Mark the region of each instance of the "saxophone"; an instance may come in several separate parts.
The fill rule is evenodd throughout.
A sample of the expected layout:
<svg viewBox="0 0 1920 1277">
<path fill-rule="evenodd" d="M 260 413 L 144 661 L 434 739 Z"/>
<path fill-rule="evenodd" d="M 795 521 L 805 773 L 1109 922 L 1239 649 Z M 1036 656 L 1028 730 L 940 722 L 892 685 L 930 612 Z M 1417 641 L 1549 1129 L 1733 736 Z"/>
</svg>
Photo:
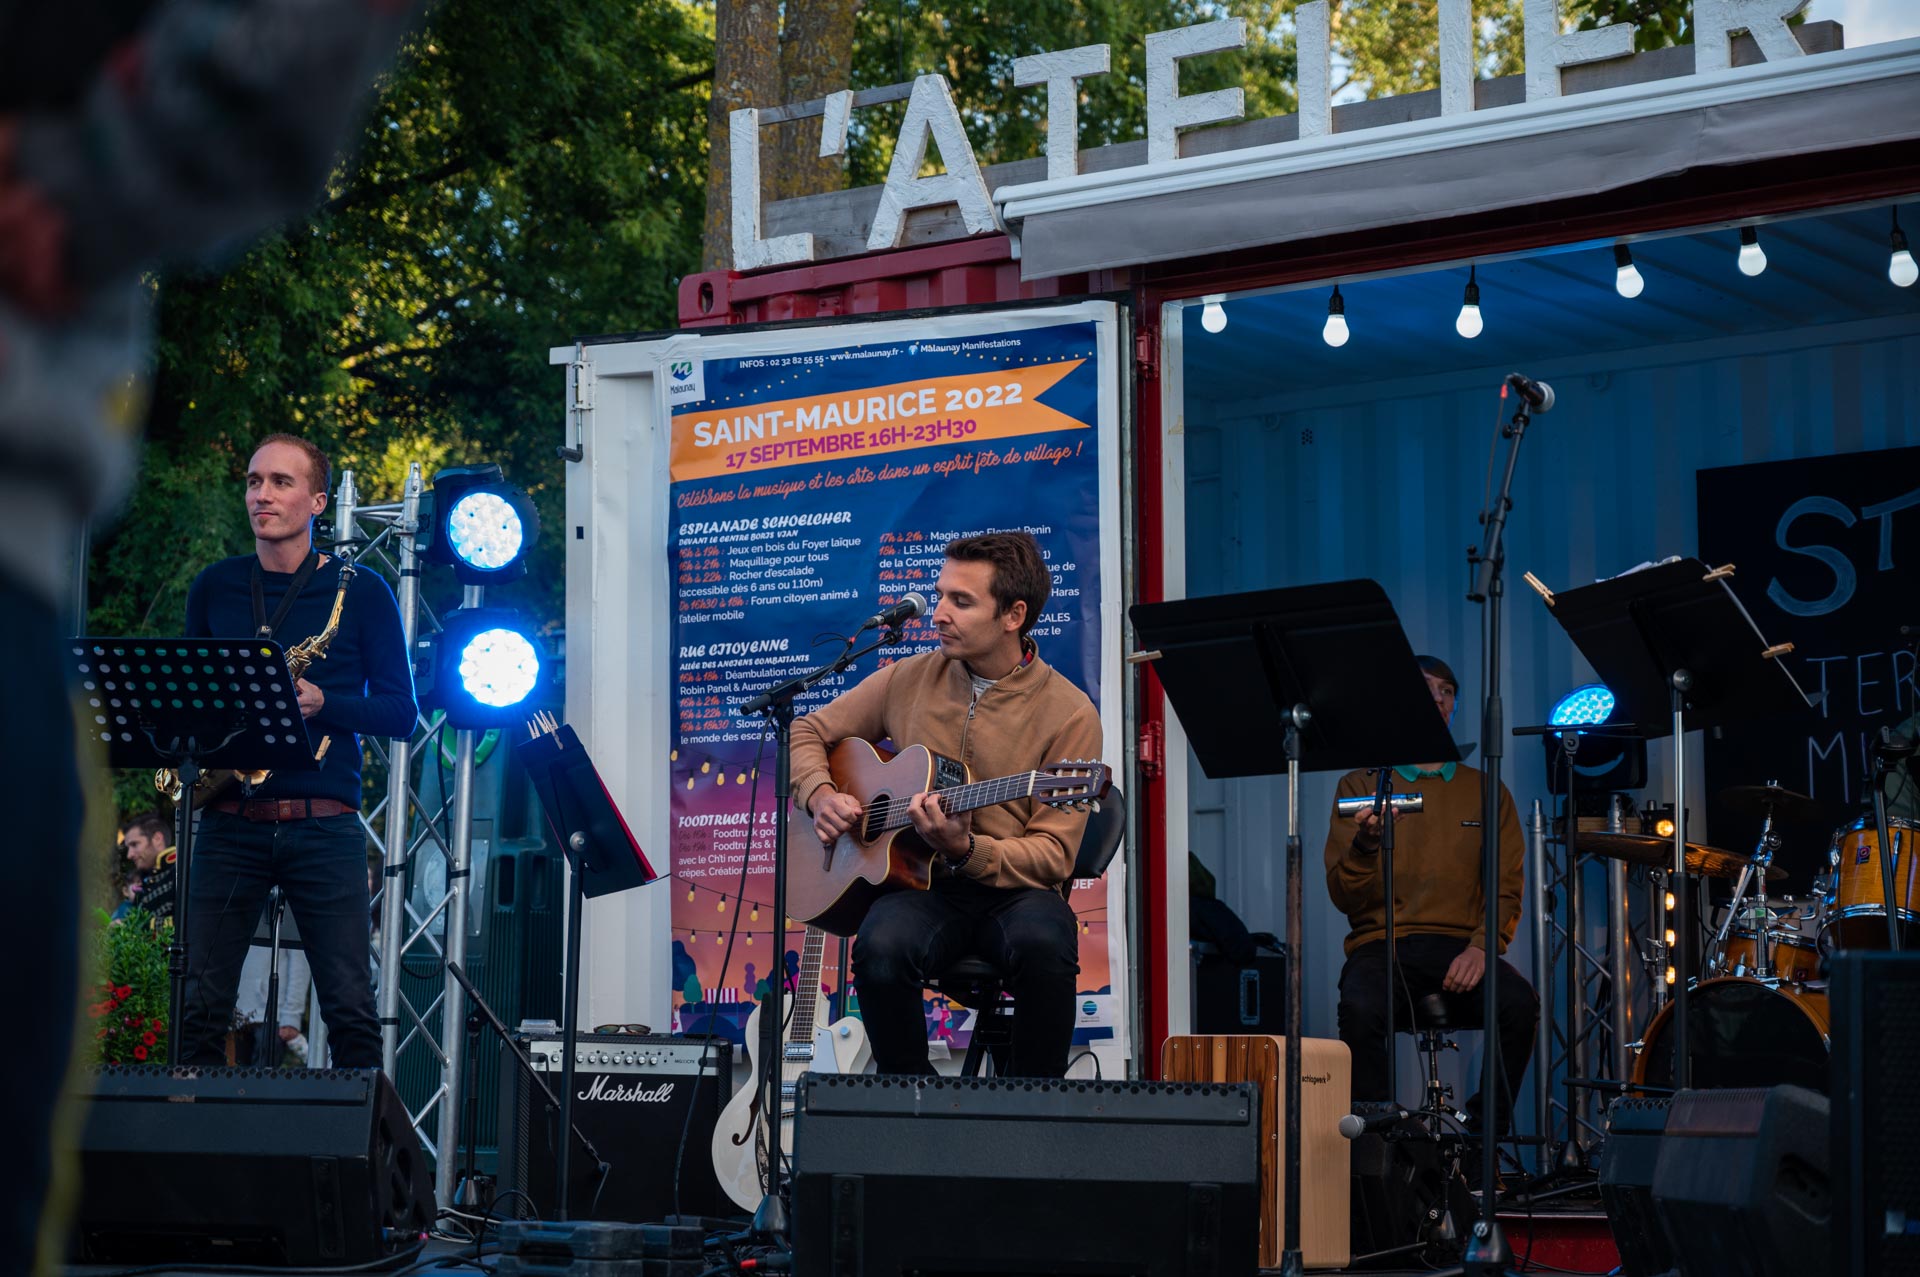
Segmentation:
<svg viewBox="0 0 1920 1277">
<path fill-rule="evenodd" d="M 351 562 L 343 559 L 340 565 L 338 583 L 329 618 L 322 631 L 288 648 L 285 653 L 287 667 L 297 682 L 314 662 L 326 658 L 328 648 L 337 633 L 349 584 L 357 570 Z M 271 770 L 239 771 L 207 769 L 195 787 L 194 804 L 196 809 L 220 796 L 237 781 L 248 795 L 271 776 Z M 181 800 L 184 788 L 176 769 L 157 769 L 154 776 L 154 788 L 176 804 Z M 315 755 L 316 761 L 324 760 L 332 739 L 327 735 L 322 738 Z"/>
</svg>

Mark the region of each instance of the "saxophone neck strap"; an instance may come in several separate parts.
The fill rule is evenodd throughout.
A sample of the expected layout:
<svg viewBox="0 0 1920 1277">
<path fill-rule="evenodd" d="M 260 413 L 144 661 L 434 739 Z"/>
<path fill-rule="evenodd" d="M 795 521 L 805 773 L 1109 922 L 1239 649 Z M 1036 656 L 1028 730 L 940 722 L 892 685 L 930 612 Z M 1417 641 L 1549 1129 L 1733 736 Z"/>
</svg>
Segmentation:
<svg viewBox="0 0 1920 1277">
<path fill-rule="evenodd" d="M 254 557 L 251 567 L 252 608 L 256 637 L 264 639 L 274 638 L 291 608 L 319 566 L 320 558 L 318 549 L 310 551 L 294 575 L 290 586 L 270 617 L 266 610 L 264 588 L 264 575 L 258 556 Z"/>
</svg>

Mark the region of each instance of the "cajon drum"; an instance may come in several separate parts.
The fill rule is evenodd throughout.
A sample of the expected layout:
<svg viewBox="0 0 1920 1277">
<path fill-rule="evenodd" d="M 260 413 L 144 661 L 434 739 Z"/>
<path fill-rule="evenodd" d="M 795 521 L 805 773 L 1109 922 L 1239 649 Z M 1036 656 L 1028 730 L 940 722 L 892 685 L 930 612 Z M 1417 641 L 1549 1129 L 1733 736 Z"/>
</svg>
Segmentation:
<svg viewBox="0 0 1920 1277">
<path fill-rule="evenodd" d="M 1302 1040 L 1301 1199 L 1302 1258 L 1306 1268 L 1344 1268 L 1351 1260 L 1350 1143 L 1338 1133 L 1338 1122 L 1351 1108 L 1351 1058 L 1348 1046 L 1337 1040 L 1307 1038 Z M 1279 1268 L 1287 1240 L 1283 1237 L 1285 1181 L 1285 1038 L 1269 1036 L 1184 1036 L 1169 1038 L 1163 1045 L 1160 1076 L 1167 1081 L 1256 1082 L 1261 1092 L 1260 1225 L 1260 1267 Z"/>
</svg>

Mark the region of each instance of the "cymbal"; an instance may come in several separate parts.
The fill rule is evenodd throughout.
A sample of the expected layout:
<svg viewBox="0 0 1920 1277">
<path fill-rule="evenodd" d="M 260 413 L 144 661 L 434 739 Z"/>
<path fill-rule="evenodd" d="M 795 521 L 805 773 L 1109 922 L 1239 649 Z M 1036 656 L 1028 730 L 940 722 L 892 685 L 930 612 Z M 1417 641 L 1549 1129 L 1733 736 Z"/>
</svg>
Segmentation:
<svg viewBox="0 0 1920 1277">
<path fill-rule="evenodd" d="M 1783 821 L 1797 821 L 1817 815 L 1818 805 L 1810 796 L 1775 785 L 1749 785 L 1724 788 L 1716 796 L 1717 800 L 1728 805 L 1740 816 L 1760 820 L 1764 818 L 1770 809 L 1775 819 Z"/>
<path fill-rule="evenodd" d="M 1622 860 L 1628 863 L 1658 868 L 1669 865 L 1672 851 L 1671 840 L 1648 835 L 1594 831 L 1582 831 L 1575 834 L 1575 848 L 1581 853 Z M 1736 878 L 1743 867 L 1750 863 L 1747 857 L 1731 851 L 1702 844 L 1688 843 L 1686 858 L 1687 871 L 1690 875 L 1723 878 Z M 1786 871 L 1778 865 L 1769 865 L 1767 881 L 1775 881 L 1786 877 Z"/>
</svg>

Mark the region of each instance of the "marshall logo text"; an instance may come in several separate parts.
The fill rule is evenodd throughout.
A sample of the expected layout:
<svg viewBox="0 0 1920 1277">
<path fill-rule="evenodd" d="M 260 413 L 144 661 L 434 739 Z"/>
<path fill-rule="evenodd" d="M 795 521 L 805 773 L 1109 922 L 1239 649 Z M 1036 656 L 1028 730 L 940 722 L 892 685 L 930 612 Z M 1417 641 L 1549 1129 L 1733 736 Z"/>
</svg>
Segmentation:
<svg viewBox="0 0 1920 1277">
<path fill-rule="evenodd" d="M 622 1102 L 665 1103 L 670 1101 L 674 1090 L 674 1082 L 664 1081 L 650 1089 L 640 1085 L 628 1087 L 611 1081 L 611 1075 L 597 1075 L 589 1088 L 577 1094 L 577 1098 L 582 1101 L 605 1101 Z"/>
</svg>

